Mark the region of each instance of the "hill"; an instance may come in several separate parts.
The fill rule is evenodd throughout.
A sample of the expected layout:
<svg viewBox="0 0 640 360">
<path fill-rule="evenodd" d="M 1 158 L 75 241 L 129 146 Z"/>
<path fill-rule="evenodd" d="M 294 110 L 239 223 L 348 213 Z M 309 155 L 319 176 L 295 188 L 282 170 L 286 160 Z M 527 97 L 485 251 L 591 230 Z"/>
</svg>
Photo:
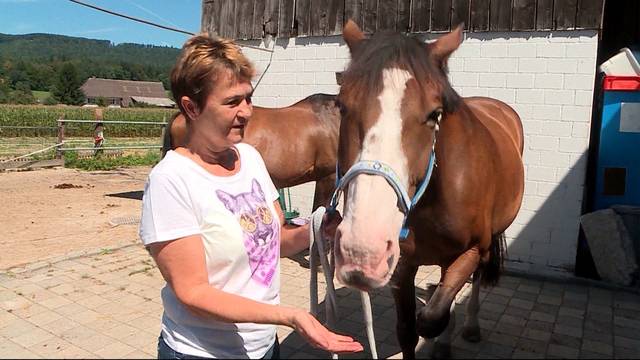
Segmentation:
<svg viewBox="0 0 640 360">
<path fill-rule="evenodd" d="M 15 35 L 0 34 L 0 82 L 15 90 L 19 82 L 28 85 L 32 90 L 47 91 L 53 85 L 57 73 L 64 64 L 71 63 L 76 67 L 79 76 L 82 80 L 92 76 L 103 78 L 150 81 L 162 81 L 168 90 L 169 86 L 168 78 L 170 70 L 180 52 L 179 48 L 127 43 L 115 45 L 109 41 L 49 34 L 37 34 Z"/>
</svg>

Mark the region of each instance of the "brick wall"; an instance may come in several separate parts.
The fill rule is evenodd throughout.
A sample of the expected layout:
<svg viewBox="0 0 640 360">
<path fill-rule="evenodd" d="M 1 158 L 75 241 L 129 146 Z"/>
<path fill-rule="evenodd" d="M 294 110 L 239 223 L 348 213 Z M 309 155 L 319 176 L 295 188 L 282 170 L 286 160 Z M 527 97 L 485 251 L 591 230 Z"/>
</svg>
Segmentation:
<svg viewBox="0 0 640 360">
<path fill-rule="evenodd" d="M 583 198 L 597 47 L 597 33 L 593 31 L 555 31 L 532 33 L 467 33 L 465 40 L 449 61 L 450 79 L 453 86 L 462 96 L 487 96 L 499 99 L 511 105 L 522 117 L 525 133 L 525 148 L 524 157 L 526 177 L 524 200 L 520 212 L 513 225 L 507 230 L 509 267 L 540 273 L 551 271 L 572 271 L 575 263 L 579 219 Z M 335 72 L 343 70 L 349 60 L 349 51 L 340 37 L 310 38 L 278 40 L 269 68 L 256 89 L 254 100 L 257 105 L 273 107 L 289 105 L 311 94 L 320 92 L 337 93 L 339 89 L 335 81 Z M 304 185 L 292 189 L 292 202 L 304 215 L 309 213 L 314 186 Z M 258 78 L 269 63 L 270 53 L 249 49 L 244 49 L 259 70 Z M 425 35 L 423 39 L 428 40 L 435 36 Z"/>
</svg>

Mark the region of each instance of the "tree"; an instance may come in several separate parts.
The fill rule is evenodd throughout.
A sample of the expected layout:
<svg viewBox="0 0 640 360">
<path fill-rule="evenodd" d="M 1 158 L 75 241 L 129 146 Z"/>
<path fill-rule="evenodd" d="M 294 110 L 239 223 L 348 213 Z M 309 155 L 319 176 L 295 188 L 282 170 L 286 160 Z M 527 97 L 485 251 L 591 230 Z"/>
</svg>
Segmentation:
<svg viewBox="0 0 640 360">
<path fill-rule="evenodd" d="M 54 86 L 52 93 L 53 97 L 59 102 L 69 105 L 81 105 L 84 101 L 84 95 L 80 88 L 82 84 L 77 72 L 76 67 L 71 63 L 65 63 L 59 71 L 58 78 Z"/>
<path fill-rule="evenodd" d="M 99 97 L 97 98 L 96 99 L 96 105 L 100 106 L 101 107 L 106 107 L 107 105 L 107 99 L 104 97 Z"/>
<path fill-rule="evenodd" d="M 8 80 L 4 79 L 5 78 L 0 77 L 0 103 L 7 103 L 9 100 L 11 90 L 8 84 Z"/>
<path fill-rule="evenodd" d="M 30 86 L 27 82 L 18 82 L 16 85 L 16 89 L 10 94 L 9 99 L 9 103 L 22 104 L 35 104 L 36 100 L 32 93 Z"/>
<path fill-rule="evenodd" d="M 49 96 L 45 98 L 43 104 L 46 105 L 56 105 L 59 103 L 51 96 Z"/>
</svg>

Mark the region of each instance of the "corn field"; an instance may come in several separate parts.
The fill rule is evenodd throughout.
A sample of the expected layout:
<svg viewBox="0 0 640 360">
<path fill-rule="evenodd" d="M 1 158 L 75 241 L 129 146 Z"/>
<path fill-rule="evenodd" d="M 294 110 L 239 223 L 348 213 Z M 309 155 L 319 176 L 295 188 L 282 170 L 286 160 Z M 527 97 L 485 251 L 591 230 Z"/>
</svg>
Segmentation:
<svg viewBox="0 0 640 360">
<path fill-rule="evenodd" d="M 21 137 L 47 137 L 56 135 L 57 120 L 61 118 L 73 120 L 93 120 L 95 108 L 88 108 L 68 106 L 48 106 L 0 105 L 0 138 Z M 154 109 L 144 108 L 140 109 L 102 108 L 103 120 L 166 122 L 176 110 L 170 109 Z M 112 125 L 104 124 L 105 137 L 131 138 L 146 137 L 161 137 L 162 126 L 135 125 L 123 124 Z M 66 123 L 65 128 L 65 137 L 71 137 L 92 136 L 94 125 L 90 123 Z"/>
</svg>

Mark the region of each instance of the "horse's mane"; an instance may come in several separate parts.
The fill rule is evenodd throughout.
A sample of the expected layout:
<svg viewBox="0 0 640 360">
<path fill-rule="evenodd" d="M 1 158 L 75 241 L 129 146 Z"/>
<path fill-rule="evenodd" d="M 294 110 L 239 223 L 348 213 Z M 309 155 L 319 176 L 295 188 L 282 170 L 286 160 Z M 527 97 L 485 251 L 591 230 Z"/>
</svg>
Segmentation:
<svg viewBox="0 0 640 360">
<path fill-rule="evenodd" d="M 308 103 L 312 106 L 319 106 L 324 105 L 328 103 L 335 102 L 337 95 L 328 94 L 322 93 L 316 93 L 318 94 L 313 94 L 289 106 L 293 107 Z"/>
<path fill-rule="evenodd" d="M 348 68 L 343 74 L 343 87 L 355 87 L 359 89 L 367 89 L 367 91 L 356 91 L 350 92 L 359 96 L 366 96 L 372 92 L 379 93 L 382 89 L 382 73 L 385 68 L 397 67 L 408 71 L 417 80 L 421 87 L 429 84 L 436 86 L 441 90 L 443 104 L 445 112 L 453 112 L 457 107 L 460 101 L 460 97 L 451 86 L 447 78 L 447 69 L 438 67 L 435 62 L 430 60 L 429 48 L 424 43 L 417 39 L 393 32 L 378 32 L 369 39 L 362 40 L 352 51 L 352 60 Z"/>
</svg>

